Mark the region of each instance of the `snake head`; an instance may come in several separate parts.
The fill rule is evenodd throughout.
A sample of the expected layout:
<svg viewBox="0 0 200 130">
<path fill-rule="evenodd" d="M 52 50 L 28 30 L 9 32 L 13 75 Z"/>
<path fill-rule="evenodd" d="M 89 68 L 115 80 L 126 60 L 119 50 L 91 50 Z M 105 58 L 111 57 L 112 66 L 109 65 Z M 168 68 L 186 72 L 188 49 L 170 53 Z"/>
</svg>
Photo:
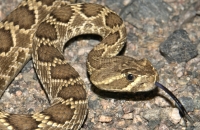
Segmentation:
<svg viewBox="0 0 200 130">
<path fill-rule="evenodd" d="M 100 61 L 101 65 L 100 67 L 91 73 L 90 79 L 93 84 L 98 88 L 103 90 L 119 92 L 144 92 L 152 90 L 156 87 L 155 83 L 158 79 L 158 74 L 157 72 L 150 62 L 146 59 L 136 60 L 130 57 L 124 56 L 117 56 L 117 57 L 110 59 Z"/>
</svg>

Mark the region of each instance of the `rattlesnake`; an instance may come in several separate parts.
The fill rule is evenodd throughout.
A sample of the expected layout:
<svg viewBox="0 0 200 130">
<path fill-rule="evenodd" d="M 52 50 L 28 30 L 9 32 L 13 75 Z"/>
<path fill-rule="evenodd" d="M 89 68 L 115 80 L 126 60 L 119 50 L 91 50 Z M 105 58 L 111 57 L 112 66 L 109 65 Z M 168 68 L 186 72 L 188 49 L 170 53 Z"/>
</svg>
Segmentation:
<svg viewBox="0 0 200 130">
<path fill-rule="evenodd" d="M 86 34 L 95 34 L 102 37 L 102 41 L 88 54 L 87 67 L 91 82 L 97 87 L 104 90 L 118 92 L 135 92 L 148 91 L 155 88 L 155 83 L 158 79 L 158 74 L 149 61 L 145 59 L 140 60 L 136 60 L 130 57 L 118 55 L 126 41 L 126 29 L 123 21 L 117 14 L 106 7 L 95 4 L 69 4 L 60 0 L 23 0 L 16 9 L 7 16 L 0 24 L 0 94 L 2 95 L 6 88 L 24 65 L 32 56 L 35 68 L 39 78 L 51 101 L 51 106 L 39 113 L 36 113 L 32 115 L 21 115 L 11 114 L 1 111 L 0 112 L 0 129 L 32 130 L 35 129 L 54 130 L 79 129 L 81 126 L 87 114 L 87 101 L 85 88 L 84 84 L 79 75 L 67 62 L 64 58 L 63 53 L 63 47 L 67 41 L 76 36 Z"/>
</svg>

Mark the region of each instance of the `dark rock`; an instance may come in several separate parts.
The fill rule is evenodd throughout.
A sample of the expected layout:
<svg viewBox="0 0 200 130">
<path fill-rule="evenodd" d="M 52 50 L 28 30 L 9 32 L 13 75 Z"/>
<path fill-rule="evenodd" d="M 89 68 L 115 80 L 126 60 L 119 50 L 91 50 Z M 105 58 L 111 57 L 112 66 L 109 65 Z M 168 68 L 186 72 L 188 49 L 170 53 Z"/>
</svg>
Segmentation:
<svg viewBox="0 0 200 130">
<path fill-rule="evenodd" d="M 138 23 L 137 25 L 133 19 L 137 19 L 139 23 L 142 19 L 149 18 L 155 18 L 156 21 L 160 24 L 167 22 L 169 19 L 169 15 L 170 17 L 171 11 L 169 9 L 170 7 L 172 11 L 172 8 L 166 3 L 162 1 L 164 0 L 134 0 L 133 2 L 129 4 L 124 8 L 121 10 L 120 15 L 123 19 L 128 20 L 129 23 L 133 24 L 134 27 L 135 25 L 135 23 L 138 27 Z M 131 16 L 132 18 L 129 17 Z"/>
<path fill-rule="evenodd" d="M 33 107 L 32 109 L 31 107 L 29 110 L 28 108 L 28 113 L 33 113 L 34 111 Z"/>
<path fill-rule="evenodd" d="M 89 100 L 88 103 L 89 108 L 94 110 L 99 108 L 99 101 L 97 100 Z"/>
<path fill-rule="evenodd" d="M 178 62 L 178 63 L 182 62 L 186 62 L 198 55 L 198 52 L 196 48 L 196 45 L 192 44 L 191 40 L 190 40 L 186 31 L 181 29 L 173 32 L 173 34 L 168 37 L 167 40 L 160 44 L 160 50 L 161 54 L 165 57 L 168 62 Z"/>
<path fill-rule="evenodd" d="M 200 109 L 200 96 L 194 99 L 194 105 L 196 109 Z"/>
<path fill-rule="evenodd" d="M 17 91 L 21 91 L 22 90 L 18 87 L 13 87 L 9 89 L 9 93 L 12 94 L 16 94 Z"/>
<path fill-rule="evenodd" d="M 195 107 L 194 104 L 193 99 L 189 97 L 182 97 L 180 98 L 179 98 L 181 103 L 182 103 L 186 110 L 187 111 L 193 111 Z"/>
<path fill-rule="evenodd" d="M 195 129 L 195 126 L 189 126 L 185 129 L 188 130 L 197 130 L 199 129 Z"/>
<path fill-rule="evenodd" d="M 157 121 L 155 120 L 160 120 L 161 119 L 160 114 L 161 116 L 160 111 L 159 109 L 152 109 L 150 110 L 146 110 L 143 115 L 144 118 L 149 121 L 151 120 L 155 121 L 153 120 Z"/>
<path fill-rule="evenodd" d="M 186 88 L 188 92 L 194 93 L 198 90 L 196 90 L 196 86 L 194 85 L 188 85 Z"/>
<path fill-rule="evenodd" d="M 127 39 L 129 39 L 131 41 L 138 41 L 138 37 L 132 32 L 130 32 L 129 34 L 128 32 Z"/>
<path fill-rule="evenodd" d="M 32 63 L 33 65 L 32 60 L 31 60 L 29 61 L 28 61 L 26 65 L 22 68 L 21 72 L 25 72 L 29 71 L 32 67 Z"/>
<path fill-rule="evenodd" d="M 151 120 L 150 122 L 149 120 L 148 127 L 150 130 L 154 130 L 160 123 L 160 121 L 158 120 Z"/>
</svg>

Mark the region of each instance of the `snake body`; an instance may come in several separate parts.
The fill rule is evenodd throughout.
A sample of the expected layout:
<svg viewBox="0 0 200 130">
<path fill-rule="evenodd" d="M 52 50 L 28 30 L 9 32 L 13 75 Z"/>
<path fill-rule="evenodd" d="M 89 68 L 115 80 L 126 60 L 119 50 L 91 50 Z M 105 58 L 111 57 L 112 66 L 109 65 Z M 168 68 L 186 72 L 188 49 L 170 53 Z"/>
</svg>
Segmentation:
<svg viewBox="0 0 200 130">
<path fill-rule="evenodd" d="M 123 21 L 117 14 L 106 7 L 95 4 L 68 4 L 67 2 L 56 0 L 23 0 L 14 11 L 9 14 L 0 24 L 0 95 L 2 95 L 6 88 L 28 60 L 30 60 L 32 56 L 36 72 L 51 102 L 51 106 L 41 112 L 30 115 L 26 115 L 10 114 L 0 110 L 0 129 L 5 130 L 43 130 L 55 130 L 80 129 L 87 114 L 87 101 L 85 87 L 84 83 L 75 69 L 68 64 L 63 55 L 63 47 L 67 41 L 76 36 L 87 34 L 94 34 L 99 35 L 102 39 L 98 45 L 96 45 L 88 55 L 87 66 L 91 82 L 97 87 L 104 90 L 118 92 L 133 92 L 148 91 L 155 88 L 154 84 L 158 79 L 158 74 L 149 61 L 145 59 L 140 60 L 136 60 L 130 57 L 118 55 L 126 41 L 126 29 Z"/>
</svg>

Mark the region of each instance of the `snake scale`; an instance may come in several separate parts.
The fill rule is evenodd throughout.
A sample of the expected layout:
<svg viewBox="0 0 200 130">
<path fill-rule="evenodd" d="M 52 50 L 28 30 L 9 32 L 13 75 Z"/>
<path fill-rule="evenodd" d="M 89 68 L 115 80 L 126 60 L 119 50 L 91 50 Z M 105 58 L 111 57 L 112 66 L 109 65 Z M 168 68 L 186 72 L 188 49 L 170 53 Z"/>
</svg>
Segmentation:
<svg viewBox="0 0 200 130">
<path fill-rule="evenodd" d="M 140 60 L 136 60 L 130 57 L 118 55 L 126 41 L 126 29 L 123 21 L 117 14 L 106 7 L 100 5 L 87 3 L 83 4 L 69 4 L 66 2 L 59 0 L 23 0 L 14 11 L 11 12 L 0 24 L 0 95 L 2 95 L 4 91 L 28 60 L 32 57 L 33 59 L 35 70 L 51 102 L 51 106 L 41 112 L 30 115 L 26 115 L 10 114 L 0 110 L 0 130 L 64 130 L 71 129 L 75 130 L 80 129 L 87 114 L 87 101 L 85 87 L 84 83 L 75 69 L 70 66 L 64 58 L 63 53 L 63 48 L 66 42 L 73 38 L 73 37 L 85 34 L 94 34 L 99 35 L 102 39 L 98 45 L 96 45 L 88 55 L 87 66 L 91 82 L 97 87 L 104 90 L 116 92 L 135 92 L 148 91 L 154 89 L 155 87 L 154 83 L 158 80 L 158 74 L 149 61 L 145 59 Z"/>
</svg>

